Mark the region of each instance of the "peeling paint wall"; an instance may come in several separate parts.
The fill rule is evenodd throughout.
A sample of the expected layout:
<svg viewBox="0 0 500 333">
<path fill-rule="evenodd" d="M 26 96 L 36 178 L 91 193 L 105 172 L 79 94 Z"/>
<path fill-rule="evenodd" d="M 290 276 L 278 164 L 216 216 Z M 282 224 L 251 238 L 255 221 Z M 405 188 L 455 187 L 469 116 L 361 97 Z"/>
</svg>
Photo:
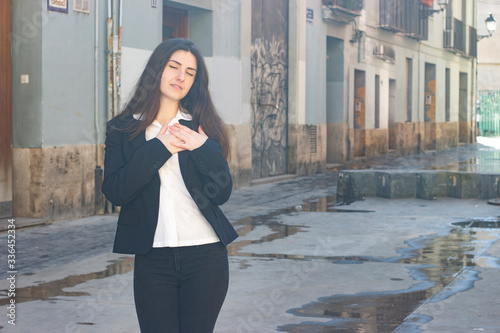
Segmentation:
<svg viewBox="0 0 500 333">
<path fill-rule="evenodd" d="M 326 141 L 326 124 L 320 125 L 289 125 L 290 147 L 290 151 L 296 155 L 289 158 L 297 163 L 293 165 L 289 165 L 289 173 L 293 174 L 302 175 L 316 173 L 325 170 L 326 166 L 326 149 L 325 145 Z M 311 140 L 311 126 L 315 126 L 316 136 L 316 146 Z"/>
<path fill-rule="evenodd" d="M 369 157 L 372 156 L 376 156 L 388 153 L 388 129 L 372 129 L 366 130 L 365 147 L 365 156 Z"/>
<path fill-rule="evenodd" d="M 453 147 L 457 147 L 459 144 L 459 125 L 455 122 L 447 122 L 443 123 L 436 123 L 436 150 L 444 150 L 449 149 Z"/>
<path fill-rule="evenodd" d="M 68 219 L 91 215 L 95 214 L 94 191 L 94 166 L 95 146 L 91 145 L 84 146 L 66 146 L 50 148 L 14 148 L 13 153 L 14 164 L 20 168 L 15 172 L 13 181 L 15 190 L 13 198 L 14 216 L 40 218 L 54 220 Z"/>
</svg>

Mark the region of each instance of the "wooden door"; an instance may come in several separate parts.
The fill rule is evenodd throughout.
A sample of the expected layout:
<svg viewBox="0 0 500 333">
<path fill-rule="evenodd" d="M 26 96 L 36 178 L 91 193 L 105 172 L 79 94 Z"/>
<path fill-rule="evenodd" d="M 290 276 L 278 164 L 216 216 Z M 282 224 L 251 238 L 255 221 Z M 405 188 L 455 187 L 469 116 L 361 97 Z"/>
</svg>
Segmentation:
<svg viewBox="0 0 500 333">
<path fill-rule="evenodd" d="M 0 1 L 0 120 L 0 213 L 0 217 L 8 217 L 12 216 L 12 75 L 11 44 L 10 40 L 12 20 L 11 11 L 11 0 Z"/>
<path fill-rule="evenodd" d="M 188 38 L 188 27 L 187 20 L 188 12 L 184 10 L 166 6 L 164 6 L 163 11 L 163 29 L 162 33 L 163 37 L 163 41 L 172 38 Z"/>
<path fill-rule="evenodd" d="M 287 173 L 288 127 L 288 0 L 252 0 L 251 86 L 252 126 L 252 178 L 255 179 L 279 175 Z"/>
</svg>

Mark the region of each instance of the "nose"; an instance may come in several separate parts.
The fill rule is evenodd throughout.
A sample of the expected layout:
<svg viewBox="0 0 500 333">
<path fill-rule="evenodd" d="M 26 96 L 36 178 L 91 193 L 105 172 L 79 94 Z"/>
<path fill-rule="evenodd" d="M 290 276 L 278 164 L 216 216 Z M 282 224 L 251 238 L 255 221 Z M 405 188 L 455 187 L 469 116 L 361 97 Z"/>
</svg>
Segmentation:
<svg viewBox="0 0 500 333">
<path fill-rule="evenodd" d="M 185 80 L 185 75 L 184 71 L 180 70 L 179 70 L 176 76 L 177 80 L 182 82 L 183 81 Z"/>
</svg>

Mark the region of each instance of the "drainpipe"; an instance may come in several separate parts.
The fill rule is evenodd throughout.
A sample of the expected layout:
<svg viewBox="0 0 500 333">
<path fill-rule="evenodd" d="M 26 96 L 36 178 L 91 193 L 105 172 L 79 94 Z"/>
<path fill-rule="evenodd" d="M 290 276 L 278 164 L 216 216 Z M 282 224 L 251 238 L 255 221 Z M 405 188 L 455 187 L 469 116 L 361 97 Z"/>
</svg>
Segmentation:
<svg viewBox="0 0 500 333">
<path fill-rule="evenodd" d="M 113 0 L 112 19 L 112 62 L 113 84 L 113 110 L 112 114 L 114 118 L 118 113 L 118 67 L 117 69 L 118 61 L 118 46 L 119 42 L 118 37 L 118 23 L 116 19 L 118 16 L 118 0 Z"/>
<path fill-rule="evenodd" d="M 103 195 L 101 189 L 103 171 L 101 167 L 100 154 L 100 144 L 99 137 L 100 133 L 99 129 L 98 104 L 98 40 L 99 31 L 98 29 L 99 21 L 98 10 L 99 6 L 99 2 L 97 0 L 95 3 L 95 30 L 94 75 L 94 111 L 96 139 L 96 167 L 94 171 L 95 204 L 95 214 L 104 214 Z"/>
<path fill-rule="evenodd" d="M 112 60 L 113 55 L 112 48 L 112 26 L 113 22 L 112 13 L 112 0 L 108 0 L 108 7 L 107 30 L 107 37 L 108 41 L 107 46 L 107 87 L 108 91 L 107 98 L 107 111 L 108 109 L 107 118 L 109 121 L 113 116 L 112 102 L 113 98 L 112 73 L 113 73 Z"/>
<path fill-rule="evenodd" d="M 117 63 L 117 102 L 117 108 L 116 110 L 120 109 L 121 110 L 121 76 L 121 58 L 122 52 L 121 54 L 122 34 L 122 21 L 123 23 L 122 14 L 122 8 L 123 0 L 119 0 L 119 12 L 118 33 L 118 42 Z"/>
<path fill-rule="evenodd" d="M 113 119 L 113 82 L 112 78 L 113 74 L 113 60 L 112 62 L 113 54 L 112 49 L 113 23 L 112 0 L 108 0 L 107 17 L 107 68 L 106 72 L 107 90 L 107 120 Z M 106 201 L 106 213 L 113 213 L 113 207 L 112 202 Z"/>
</svg>

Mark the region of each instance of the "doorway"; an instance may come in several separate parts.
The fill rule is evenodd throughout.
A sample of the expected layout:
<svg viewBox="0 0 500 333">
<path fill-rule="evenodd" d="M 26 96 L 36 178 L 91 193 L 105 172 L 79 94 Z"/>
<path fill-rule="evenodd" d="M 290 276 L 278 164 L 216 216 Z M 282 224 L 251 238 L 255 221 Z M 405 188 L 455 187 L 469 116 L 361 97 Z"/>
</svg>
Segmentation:
<svg viewBox="0 0 500 333">
<path fill-rule="evenodd" d="M 12 70 L 11 47 L 10 39 L 12 30 L 11 1 L 0 1 L 0 66 L 2 75 L 0 75 L 0 120 L 0 158 L 0 218 L 12 217 L 12 162 L 12 87 Z"/>
<path fill-rule="evenodd" d="M 426 63 L 425 66 L 425 99 L 424 104 L 425 110 L 424 114 L 425 126 L 425 139 L 424 144 L 425 150 L 435 150 L 436 148 L 436 81 L 436 67 L 434 64 Z"/>
<path fill-rule="evenodd" d="M 469 143 L 469 138 L 470 126 L 468 118 L 468 80 L 467 73 L 460 72 L 459 81 L 459 143 Z"/>
<path fill-rule="evenodd" d="M 326 113 L 328 130 L 327 131 L 327 163 L 334 163 L 342 161 L 344 154 L 343 150 L 345 137 L 344 128 L 345 119 L 344 118 L 344 41 L 333 37 L 327 36 L 327 44 L 326 67 L 327 71 L 326 94 Z"/>
<path fill-rule="evenodd" d="M 354 150 L 354 157 L 360 157 L 365 156 L 365 135 L 366 137 L 365 128 L 365 102 L 366 80 L 366 76 L 365 71 L 359 70 L 354 70 L 354 111 L 353 109 L 354 116 L 354 142 L 353 146 Z"/>
<path fill-rule="evenodd" d="M 188 38 L 188 11 L 180 9 L 167 6 L 163 6 L 163 10 L 162 37 L 163 41 L 173 38 Z"/>
<path fill-rule="evenodd" d="M 267 1 L 263 0 L 252 0 L 251 69 L 251 85 L 252 157 L 252 178 L 256 179 L 280 175 L 287 173 L 288 129 L 288 0 Z"/>
<path fill-rule="evenodd" d="M 388 121 L 389 131 L 389 149 L 392 150 L 396 149 L 397 136 L 396 123 L 396 79 L 389 79 L 389 117 Z"/>
</svg>

